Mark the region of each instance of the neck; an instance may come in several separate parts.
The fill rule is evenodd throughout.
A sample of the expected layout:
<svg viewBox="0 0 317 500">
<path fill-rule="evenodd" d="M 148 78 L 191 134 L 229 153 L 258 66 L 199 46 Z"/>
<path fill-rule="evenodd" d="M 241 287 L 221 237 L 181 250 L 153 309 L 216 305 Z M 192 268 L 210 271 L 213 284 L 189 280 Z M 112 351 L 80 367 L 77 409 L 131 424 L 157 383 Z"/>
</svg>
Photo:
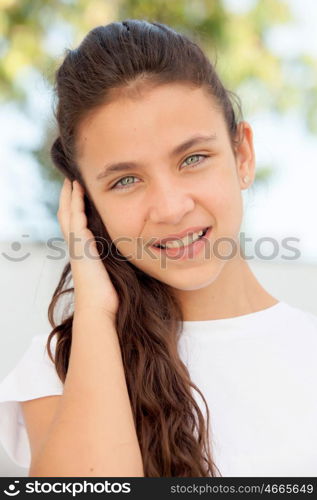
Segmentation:
<svg viewBox="0 0 317 500">
<path fill-rule="evenodd" d="M 183 317 L 184 321 L 195 321 L 230 318 L 259 311 L 274 305 L 279 302 L 262 287 L 251 270 L 247 262 L 240 255 L 236 258 L 226 262 L 219 274 L 213 282 L 205 287 L 195 290 L 174 290 L 177 298 L 180 302 L 183 313 Z"/>
</svg>

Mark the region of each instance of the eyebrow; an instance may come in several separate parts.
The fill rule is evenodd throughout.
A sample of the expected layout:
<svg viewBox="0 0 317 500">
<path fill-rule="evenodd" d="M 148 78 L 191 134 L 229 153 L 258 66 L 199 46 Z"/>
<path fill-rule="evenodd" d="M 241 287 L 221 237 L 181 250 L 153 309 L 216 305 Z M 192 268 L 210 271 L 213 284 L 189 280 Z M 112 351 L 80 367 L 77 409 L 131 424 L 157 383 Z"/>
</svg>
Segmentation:
<svg viewBox="0 0 317 500">
<path fill-rule="evenodd" d="M 208 136 L 202 135 L 197 135 L 190 138 L 183 142 L 177 146 L 170 152 L 169 156 L 173 157 L 178 155 L 195 145 L 204 142 L 211 142 L 217 139 L 216 133 Z M 128 161 L 123 162 L 119 162 L 105 165 L 102 171 L 97 175 L 96 179 L 97 181 L 109 176 L 110 175 L 117 172 L 126 171 L 137 168 L 139 166 L 136 162 Z"/>
</svg>

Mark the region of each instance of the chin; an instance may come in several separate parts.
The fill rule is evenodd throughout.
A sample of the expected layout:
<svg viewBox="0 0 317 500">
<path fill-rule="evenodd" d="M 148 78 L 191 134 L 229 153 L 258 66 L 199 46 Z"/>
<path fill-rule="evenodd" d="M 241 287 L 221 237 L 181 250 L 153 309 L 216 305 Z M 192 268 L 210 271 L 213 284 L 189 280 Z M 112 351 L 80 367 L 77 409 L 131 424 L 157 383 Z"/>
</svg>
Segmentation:
<svg viewBox="0 0 317 500">
<path fill-rule="evenodd" d="M 160 281 L 164 282 L 174 289 L 185 291 L 192 291 L 201 289 L 210 286 L 214 282 L 215 282 L 221 272 L 221 268 L 212 266 L 215 268 L 209 270 L 203 269 L 199 273 L 197 269 L 193 269 L 192 272 L 189 270 L 181 272 L 179 269 L 175 274 L 169 273 L 165 276 L 160 276 Z"/>
<path fill-rule="evenodd" d="M 170 286 L 174 288 L 175 289 L 185 291 L 192 291 L 201 289 L 207 287 L 212 284 L 215 280 L 217 278 L 215 278 L 208 281 L 193 283 L 192 281 L 189 285 L 189 282 L 188 285 L 184 284 L 180 284 L 176 283 L 177 284 L 170 283 Z"/>
</svg>

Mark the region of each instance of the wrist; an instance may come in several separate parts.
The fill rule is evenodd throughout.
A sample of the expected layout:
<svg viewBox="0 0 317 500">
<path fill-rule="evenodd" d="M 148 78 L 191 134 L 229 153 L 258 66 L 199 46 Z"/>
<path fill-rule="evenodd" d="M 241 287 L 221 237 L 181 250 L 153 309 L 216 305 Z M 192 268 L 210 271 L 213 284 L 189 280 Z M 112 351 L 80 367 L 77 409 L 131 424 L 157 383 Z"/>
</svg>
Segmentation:
<svg viewBox="0 0 317 500">
<path fill-rule="evenodd" d="M 101 317 L 105 320 L 107 320 L 114 325 L 116 320 L 116 314 L 110 311 L 104 306 L 99 305 L 79 304 L 75 304 L 74 309 L 74 319 L 79 317 L 88 316 L 91 318 L 97 317 Z"/>
</svg>

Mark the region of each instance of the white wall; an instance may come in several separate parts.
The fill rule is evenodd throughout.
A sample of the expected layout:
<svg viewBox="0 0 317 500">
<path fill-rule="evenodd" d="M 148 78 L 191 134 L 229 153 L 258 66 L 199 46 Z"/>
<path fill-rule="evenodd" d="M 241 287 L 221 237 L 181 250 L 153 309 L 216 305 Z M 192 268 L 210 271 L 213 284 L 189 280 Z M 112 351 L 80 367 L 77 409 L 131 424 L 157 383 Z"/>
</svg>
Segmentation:
<svg viewBox="0 0 317 500">
<path fill-rule="evenodd" d="M 34 244 L 24 245 L 20 251 L 11 248 L 11 243 L 0 243 L 0 274 L 1 278 L 0 289 L 1 308 L 0 323 L 0 381 L 12 369 L 27 347 L 33 335 L 50 333 L 50 327 L 47 317 L 47 309 L 50 299 L 57 284 L 62 270 L 67 260 L 67 256 L 62 260 L 49 260 L 48 256 L 56 256 L 57 252 L 47 249 L 44 245 Z M 308 264 L 298 261 L 291 262 L 249 261 L 251 267 L 262 284 L 273 296 L 317 315 L 317 265 Z M 0 476 L 18 476 L 27 475 L 27 470 L 18 467 L 10 461 L 0 445 Z M 13 258 L 22 257 L 28 253 L 31 255 L 23 261 L 15 262 L 8 260 L 4 254 L 9 255 Z M 61 244 L 62 249 L 66 248 Z"/>
</svg>

